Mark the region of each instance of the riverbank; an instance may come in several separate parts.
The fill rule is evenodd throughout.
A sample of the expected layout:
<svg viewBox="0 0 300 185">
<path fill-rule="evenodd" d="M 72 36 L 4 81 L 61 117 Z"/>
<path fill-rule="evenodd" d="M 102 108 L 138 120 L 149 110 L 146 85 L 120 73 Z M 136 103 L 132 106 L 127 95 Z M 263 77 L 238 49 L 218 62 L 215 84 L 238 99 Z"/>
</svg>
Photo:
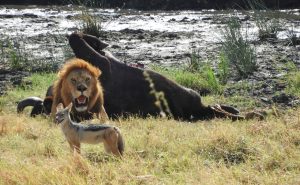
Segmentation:
<svg viewBox="0 0 300 185">
<path fill-rule="evenodd" d="M 96 6 L 104 8 L 123 8 L 128 9 L 151 10 L 191 10 L 214 9 L 220 10 L 223 9 L 246 9 L 250 8 L 248 1 L 242 0 L 215 0 L 211 1 L 203 0 L 171 0 L 173 1 L 165 0 L 112 0 L 108 1 L 104 0 L 100 0 L 98 1 L 82 1 L 81 0 L 82 4 L 95 7 Z M 17 0 L 1 0 L 0 5 L 59 5 L 76 4 L 76 1 L 56 0 L 52 0 L 51 2 L 48 0 L 25 0 L 21 1 Z M 270 9 L 293 9 L 300 8 L 300 2 L 297 0 L 264 0 L 264 6 Z"/>
</svg>

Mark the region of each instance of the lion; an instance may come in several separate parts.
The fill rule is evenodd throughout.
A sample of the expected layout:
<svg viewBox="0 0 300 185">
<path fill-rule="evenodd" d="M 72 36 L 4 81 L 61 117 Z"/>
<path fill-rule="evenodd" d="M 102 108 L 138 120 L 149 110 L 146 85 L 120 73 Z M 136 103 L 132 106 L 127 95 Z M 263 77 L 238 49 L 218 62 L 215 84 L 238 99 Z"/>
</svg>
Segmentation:
<svg viewBox="0 0 300 185">
<path fill-rule="evenodd" d="M 61 103 L 66 107 L 72 102 L 74 106 L 73 110 L 73 119 L 79 121 L 89 119 L 96 113 L 97 118 L 104 122 L 108 119 L 104 106 L 103 90 L 101 84 L 98 79 L 101 73 L 100 69 L 93 66 L 87 62 L 81 59 L 73 58 L 66 62 L 66 63 L 58 73 L 58 80 L 54 83 L 52 92 L 53 96 L 53 101 L 51 109 L 51 117 L 54 118 L 56 113 L 56 108 L 59 103 Z"/>
</svg>

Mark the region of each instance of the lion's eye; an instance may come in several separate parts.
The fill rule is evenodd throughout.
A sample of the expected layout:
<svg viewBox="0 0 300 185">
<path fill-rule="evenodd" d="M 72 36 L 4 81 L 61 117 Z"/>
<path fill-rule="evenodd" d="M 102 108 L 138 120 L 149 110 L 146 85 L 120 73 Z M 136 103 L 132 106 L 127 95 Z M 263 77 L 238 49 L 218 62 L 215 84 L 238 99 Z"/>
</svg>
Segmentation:
<svg viewBox="0 0 300 185">
<path fill-rule="evenodd" d="M 86 80 L 86 82 L 89 82 L 91 78 L 89 77 L 87 77 Z"/>
<path fill-rule="evenodd" d="M 76 79 L 72 78 L 71 77 L 71 82 L 74 83 L 76 83 Z"/>
</svg>

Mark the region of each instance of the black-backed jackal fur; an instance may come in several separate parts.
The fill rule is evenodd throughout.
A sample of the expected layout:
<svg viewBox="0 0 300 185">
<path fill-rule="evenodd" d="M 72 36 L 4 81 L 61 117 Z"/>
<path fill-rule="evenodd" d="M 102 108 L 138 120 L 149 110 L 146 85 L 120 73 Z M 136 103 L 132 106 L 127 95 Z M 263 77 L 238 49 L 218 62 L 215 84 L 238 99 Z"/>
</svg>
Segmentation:
<svg viewBox="0 0 300 185">
<path fill-rule="evenodd" d="M 83 143 L 96 144 L 102 142 L 104 143 L 104 147 L 106 151 L 120 157 L 122 156 L 124 149 L 124 142 L 120 130 L 116 127 L 108 125 L 96 125 L 92 124 L 86 125 L 80 123 L 76 123 L 71 120 L 70 115 L 70 111 L 72 106 L 72 102 L 68 107 L 64 108 L 61 102 L 57 107 L 57 111 L 55 119 L 58 124 L 61 124 L 61 128 L 70 146 L 72 151 L 76 151 L 80 154 L 80 144 Z"/>
</svg>

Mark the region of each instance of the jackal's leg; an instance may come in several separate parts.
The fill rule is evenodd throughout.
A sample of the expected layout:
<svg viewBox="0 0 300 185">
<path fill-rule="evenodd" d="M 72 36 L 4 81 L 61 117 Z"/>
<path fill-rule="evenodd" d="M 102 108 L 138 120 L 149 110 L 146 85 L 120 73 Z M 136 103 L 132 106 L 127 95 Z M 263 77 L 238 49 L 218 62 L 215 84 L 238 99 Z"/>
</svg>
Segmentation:
<svg viewBox="0 0 300 185">
<path fill-rule="evenodd" d="M 80 142 L 68 141 L 69 144 L 71 149 L 71 153 L 72 152 L 76 151 L 79 155 L 81 153 L 80 148 Z"/>
<path fill-rule="evenodd" d="M 111 152 L 111 150 L 109 145 L 105 140 L 104 142 L 104 146 L 106 153 L 110 154 Z"/>
<path fill-rule="evenodd" d="M 104 145 L 106 152 L 111 153 L 112 153 L 117 156 L 121 156 L 120 152 L 118 148 L 118 133 L 113 129 L 115 128 L 110 128 L 107 132 L 105 138 Z"/>
</svg>

